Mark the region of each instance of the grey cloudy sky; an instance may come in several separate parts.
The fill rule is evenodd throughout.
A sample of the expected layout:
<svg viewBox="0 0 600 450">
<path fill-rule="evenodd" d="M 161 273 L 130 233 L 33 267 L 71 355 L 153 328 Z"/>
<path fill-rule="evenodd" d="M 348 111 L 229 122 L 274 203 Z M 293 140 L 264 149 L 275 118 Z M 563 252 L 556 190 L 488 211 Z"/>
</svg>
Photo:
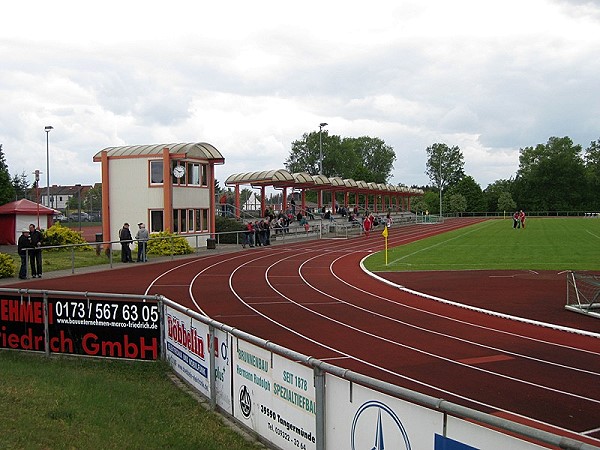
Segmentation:
<svg viewBox="0 0 600 450">
<path fill-rule="evenodd" d="M 347 137 L 369 136 L 382 138 L 398 155 L 390 182 L 422 185 L 430 182 L 425 174 L 425 148 L 437 142 L 460 146 L 465 158 L 465 170 L 484 188 L 494 180 L 510 178 L 517 172 L 519 148 L 546 142 L 550 136 L 568 136 L 585 148 L 600 137 L 600 5 L 598 1 L 522 0 L 307 1 L 291 2 L 270 0 L 202 2 L 180 1 L 118 1 L 89 2 L 56 0 L 50 3 L 36 0 L 3 4 L 0 31 L 0 139 L 11 174 L 46 169 L 46 124 L 55 127 L 49 136 L 51 185 L 100 182 L 100 164 L 91 162 L 94 153 L 108 146 L 177 142 L 209 142 L 219 149 L 227 162 L 216 170 L 221 185 L 231 173 L 282 168 L 293 141 L 327 121 L 329 133 Z"/>
</svg>

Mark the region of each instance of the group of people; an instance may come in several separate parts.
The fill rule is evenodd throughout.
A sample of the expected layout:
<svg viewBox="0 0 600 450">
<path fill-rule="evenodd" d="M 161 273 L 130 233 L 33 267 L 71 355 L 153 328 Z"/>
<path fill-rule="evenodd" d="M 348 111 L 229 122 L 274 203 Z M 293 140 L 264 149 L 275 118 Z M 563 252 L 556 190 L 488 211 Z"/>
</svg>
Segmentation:
<svg viewBox="0 0 600 450">
<path fill-rule="evenodd" d="M 42 278 L 42 249 L 41 249 L 43 237 L 41 230 L 33 224 L 30 224 L 28 228 L 24 228 L 21 235 L 18 240 L 17 245 L 17 250 L 21 260 L 19 275 L 19 279 L 27 279 L 27 259 L 29 258 L 31 270 L 31 274 L 33 278 Z"/>
<path fill-rule="evenodd" d="M 270 215 L 259 221 L 251 222 L 252 221 L 246 222 L 243 239 L 242 246 L 244 249 L 247 245 L 250 247 L 266 246 L 270 245 L 271 227 L 271 220 Z"/>
<path fill-rule="evenodd" d="M 121 246 L 121 261 L 125 263 L 134 262 L 132 258 L 132 254 L 130 246 L 133 242 L 133 238 L 127 221 L 119 231 L 119 238 Z M 138 245 L 137 254 L 137 262 L 147 262 L 147 243 L 149 239 L 149 233 L 145 226 L 141 221 L 138 225 L 138 230 L 135 237 Z"/>
<path fill-rule="evenodd" d="M 523 210 L 519 210 L 521 211 L 516 211 L 513 215 L 513 228 L 525 228 L 525 214 Z"/>
</svg>

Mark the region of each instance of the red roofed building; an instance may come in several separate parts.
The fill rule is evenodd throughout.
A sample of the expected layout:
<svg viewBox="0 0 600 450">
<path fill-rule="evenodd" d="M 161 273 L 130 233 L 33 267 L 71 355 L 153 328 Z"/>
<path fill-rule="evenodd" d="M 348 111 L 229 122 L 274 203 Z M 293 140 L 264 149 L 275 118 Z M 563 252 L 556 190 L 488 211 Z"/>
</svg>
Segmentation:
<svg viewBox="0 0 600 450">
<path fill-rule="evenodd" d="M 0 245 L 15 245 L 18 239 L 21 234 L 21 230 L 28 227 L 31 223 L 45 230 L 53 224 L 53 216 L 57 211 L 26 199 L 16 201 L 8 203 L 0 206 Z"/>
</svg>

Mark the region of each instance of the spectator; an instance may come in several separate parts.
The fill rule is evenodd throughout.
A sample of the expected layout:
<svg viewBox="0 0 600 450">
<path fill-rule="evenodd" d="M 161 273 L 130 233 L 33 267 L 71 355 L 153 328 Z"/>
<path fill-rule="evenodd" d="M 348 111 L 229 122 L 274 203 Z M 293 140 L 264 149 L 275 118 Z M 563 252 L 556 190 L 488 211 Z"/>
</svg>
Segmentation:
<svg viewBox="0 0 600 450">
<path fill-rule="evenodd" d="M 124 223 L 123 228 L 119 232 L 119 237 L 121 245 L 121 259 L 123 263 L 129 262 L 133 262 L 132 258 L 130 245 L 133 241 L 131 233 L 129 227 L 129 223 Z"/>
<path fill-rule="evenodd" d="M 42 252 L 41 248 L 43 236 L 40 230 L 33 224 L 29 224 L 29 232 L 31 247 L 34 249 L 30 251 L 30 261 L 32 277 L 35 278 L 37 277 L 42 278 Z"/>
<path fill-rule="evenodd" d="M 149 234 L 147 229 L 145 227 L 144 223 L 138 223 L 139 228 L 136 234 L 136 239 L 138 243 L 137 262 L 147 262 L 147 242 L 149 238 Z"/>
<path fill-rule="evenodd" d="M 29 232 L 30 234 L 30 230 L 26 228 L 22 230 L 22 235 L 19 237 L 17 250 L 21 260 L 19 275 L 19 279 L 27 279 L 27 265 L 28 249 L 33 248 L 31 244 Z"/>
</svg>

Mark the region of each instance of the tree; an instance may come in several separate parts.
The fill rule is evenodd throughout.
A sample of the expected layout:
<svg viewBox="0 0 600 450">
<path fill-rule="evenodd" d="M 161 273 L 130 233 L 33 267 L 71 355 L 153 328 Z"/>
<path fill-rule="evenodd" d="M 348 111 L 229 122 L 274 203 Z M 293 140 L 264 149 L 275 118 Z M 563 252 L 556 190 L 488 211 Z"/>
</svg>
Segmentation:
<svg viewBox="0 0 600 450">
<path fill-rule="evenodd" d="M 600 209 L 600 197 L 597 192 L 600 192 L 600 139 L 591 142 L 589 147 L 586 149 L 584 158 L 585 166 L 586 178 L 588 185 L 586 191 L 588 194 L 586 200 L 586 205 L 590 208 L 596 211 Z"/>
<path fill-rule="evenodd" d="M 539 144 L 534 147 L 525 147 L 520 150 L 519 167 L 515 181 L 514 195 L 518 208 L 542 211 L 557 211 L 576 210 L 584 207 L 584 194 L 586 186 L 585 167 L 581 155 L 582 149 L 580 145 L 574 145 L 569 137 L 558 138 L 552 136 L 546 144 Z"/>
<path fill-rule="evenodd" d="M 505 210 L 498 207 L 500 197 L 504 194 L 511 194 L 513 187 L 513 179 L 508 180 L 502 179 L 496 181 L 488 186 L 483 192 L 485 197 L 488 211 L 503 211 Z M 512 194 L 511 199 L 512 201 Z"/>
<path fill-rule="evenodd" d="M 460 148 L 456 146 L 450 148 L 446 144 L 436 143 L 426 149 L 427 156 L 426 167 L 426 173 L 429 177 L 433 185 L 438 188 L 440 195 L 439 204 L 440 202 L 440 216 L 442 213 L 442 196 L 444 189 L 457 183 L 464 175 L 464 159 Z"/>
<path fill-rule="evenodd" d="M 388 183 L 396 156 L 394 150 L 381 139 L 364 136 L 357 138 L 344 138 L 342 142 L 342 148 L 346 150 L 338 161 L 343 169 L 342 174 L 342 178 L 350 178 L 356 180 L 370 181 L 380 183 Z M 351 155 L 348 160 L 347 155 Z"/>
<path fill-rule="evenodd" d="M 2 144 L 0 144 L 0 205 L 2 205 L 15 200 L 15 191 L 11 181 L 10 173 L 9 173 L 4 154 L 2 148 Z"/>
<path fill-rule="evenodd" d="M 15 174 L 11 181 L 15 194 L 15 199 L 17 200 L 25 198 L 28 198 L 28 192 L 30 188 L 29 182 L 26 174 L 24 171 L 19 175 Z M 36 201 L 35 191 L 32 198 Z M 35 187 L 35 184 L 31 187 Z"/>
<path fill-rule="evenodd" d="M 467 200 L 462 194 L 454 193 L 449 195 L 448 203 L 450 211 L 457 213 L 465 212 L 467 208 Z"/>
<path fill-rule="evenodd" d="M 472 176 L 464 176 L 461 180 L 456 183 L 449 191 L 450 194 L 460 194 L 465 199 L 466 203 L 464 211 L 481 212 L 486 211 L 486 204 L 483 192 Z"/>
<path fill-rule="evenodd" d="M 393 148 L 385 144 L 383 140 L 366 136 L 355 138 L 346 138 L 342 139 L 338 136 L 330 135 L 327 131 L 323 131 L 321 137 L 321 144 L 319 140 L 319 132 L 304 133 L 301 140 L 294 141 L 285 165 L 286 169 L 292 173 L 305 172 L 314 175 L 319 174 L 320 158 L 320 147 L 322 143 L 323 165 L 323 175 L 330 177 L 338 177 L 371 182 L 386 183 L 390 178 L 396 156 Z"/>
<path fill-rule="evenodd" d="M 101 185 L 97 185 L 87 190 L 82 200 L 84 210 L 91 211 L 89 212 L 101 211 L 102 207 L 102 189 Z"/>
<path fill-rule="evenodd" d="M 497 203 L 497 211 L 514 211 L 517 207 L 516 203 L 509 192 L 501 192 L 498 198 Z"/>
</svg>

